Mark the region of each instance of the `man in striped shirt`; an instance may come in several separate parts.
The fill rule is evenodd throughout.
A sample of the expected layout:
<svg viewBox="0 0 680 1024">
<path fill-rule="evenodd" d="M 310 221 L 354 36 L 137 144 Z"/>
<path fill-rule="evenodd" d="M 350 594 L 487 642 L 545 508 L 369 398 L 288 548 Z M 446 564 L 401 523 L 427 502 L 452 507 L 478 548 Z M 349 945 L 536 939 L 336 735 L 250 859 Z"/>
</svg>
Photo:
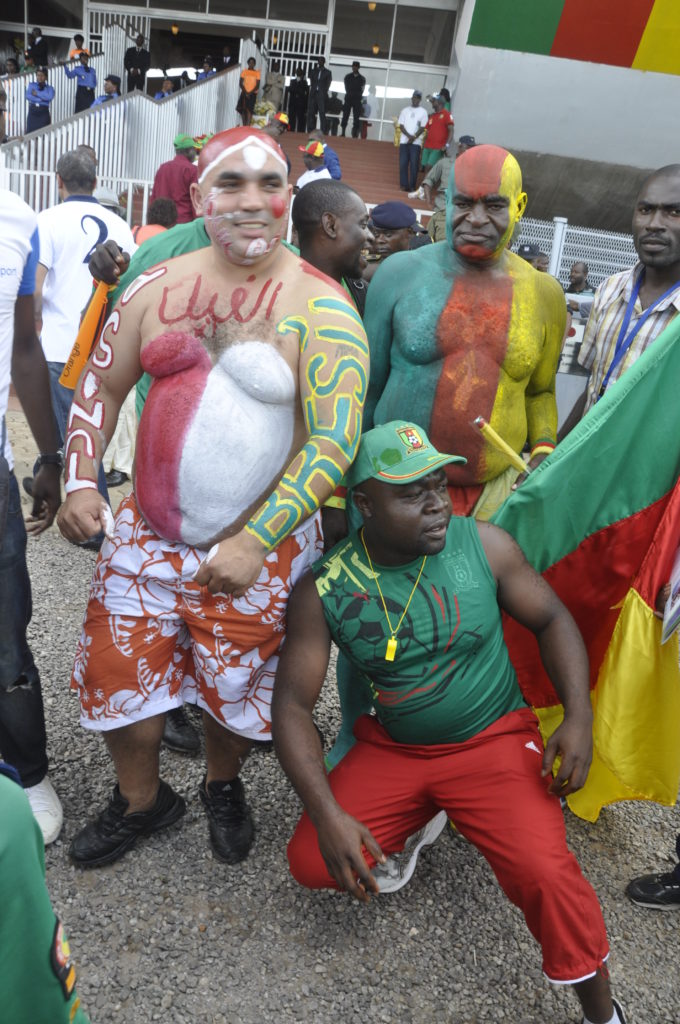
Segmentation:
<svg viewBox="0 0 680 1024">
<path fill-rule="evenodd" d="M 577 402 L 561 432 L 563 437 L 635 361 L 680 312 L 680 163 L 662 168 L 648 177 L 641 187 L 633 214 L 632 231 L 639 262 L 630 270 L 612 276 L 598 287 L 579 355 L 579 363 L 591 373 L 585 393 Z"/>
</svg>

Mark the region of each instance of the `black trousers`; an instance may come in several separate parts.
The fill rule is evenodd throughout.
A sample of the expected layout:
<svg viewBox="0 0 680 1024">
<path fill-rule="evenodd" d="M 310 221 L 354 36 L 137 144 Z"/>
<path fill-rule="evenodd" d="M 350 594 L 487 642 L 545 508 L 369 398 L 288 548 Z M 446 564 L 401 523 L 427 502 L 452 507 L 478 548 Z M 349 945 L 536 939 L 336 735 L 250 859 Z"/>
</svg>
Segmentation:
<svg viewBox="0 0 680 1024">
<path fill-rule="evenodd" d="M 51 115 L 48 107 L 33 104 L 29 104 L 29 108 L 27 117 L 26 130 L 27 134 L 47 126 L 51 124 Z"/>
<path fill-rule="evenodd" d="M 291 130 L 295 132 L 304 132 L 306 129 L 307 103 L 303 101 L 292 105 L 289 109 L 289 115 L 291 123 Z"/>
<path fill-rule="evenodd" d="M 326 94 L 320 91 L 310 92 L 307 119 L 307 131 L 313 131 L 316 125 L 316 117 L 317 111 L 319 116 L 319 126 L 321 131 L 326 135 L 327 129 L 325 110 Z"/>
<path fill-rule="evenodd" d="M 127 79 L 127 91 L 130 92 L 136 90 L 144 91 L 145 81 L 145 75 L 134 75 L 130 72 L 128 72 Z"/>
<path fill-rule="evenodd" d="M 40 679 L 27 639 L 27 630 L 32 614 L 31 590 L 25 555 L 27 539 L 16 477 L 11 473 L 7 519 L 0 547 L 0 754 L 19 771 L 22 783 L 26 787 L 38 784 L 47 774 L 46 732 Z"/>
<path fill-rule="evenodd" d="M 361 125 L 360 120 L 362 112 L 362 100 L 361 96 L 355 97 L 346 96 L 344 101 L 341 125 L 342 132 L 344 133 L 348 123 L 351 110 L 353 119 L 352 128 L 352 138 L 359 138 Z"/>
<path fill-rule="evenodd" d="M 95 90 L 93 89 L 82 86 L 78 86 L 76 90 L 75 105 L 74 113 L 76 114 L 91 107 L 95 97 Z"/>
</svg>

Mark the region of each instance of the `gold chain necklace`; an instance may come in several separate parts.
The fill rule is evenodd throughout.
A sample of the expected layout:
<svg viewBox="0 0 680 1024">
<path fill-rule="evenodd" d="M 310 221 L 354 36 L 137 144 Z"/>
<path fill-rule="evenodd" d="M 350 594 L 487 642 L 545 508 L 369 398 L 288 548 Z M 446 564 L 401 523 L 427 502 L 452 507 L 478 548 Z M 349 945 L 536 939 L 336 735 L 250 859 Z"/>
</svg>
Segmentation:
<svg viewBox="0 0 680 1024">
<path fill-rule="evenodd" d="M 403 612 L 395 628 L 393 627 L 387 610 L 386 603 L 365 542 L 363 528 L 360 533 L 362 543 L 369 565 L 373 579 L 377 587 L 390 633 L 390 637 L 387 643 L 386 651 L 384 657 L 386 661 L 394 661 L 397 648 L 397 634 L 401 626 L 417 588 L 427 560 L 427 555 L 424 556 L 419 572 Z"/>
</svg>

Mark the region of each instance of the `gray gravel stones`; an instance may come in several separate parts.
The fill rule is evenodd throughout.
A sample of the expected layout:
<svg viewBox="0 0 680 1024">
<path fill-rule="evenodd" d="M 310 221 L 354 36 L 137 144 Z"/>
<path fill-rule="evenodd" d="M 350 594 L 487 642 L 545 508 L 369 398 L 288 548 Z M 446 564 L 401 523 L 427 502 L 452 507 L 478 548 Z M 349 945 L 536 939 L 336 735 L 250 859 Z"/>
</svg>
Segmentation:
<svg viewBox="0 0 680 1024">
<path fill-rule="evenodd" d="M 244 864 L 229 868 L 212 858 L 197 793 L 203 761 L 162 751 L 162 775 L 187 798 L 188 811 L 180 826 L 141 842 L 117 864 L 87 873 L 73 868 L 66 853 L 72 836 L 103 804 L 115 779 L 102 739 L 79 728 L 77 699 L 68 691 L 68 679 L 95 555 L 69 546 L 55 531 L 28 545 L 35 606 L 30 640 L 44 683 L 52 779 L 64 805 L 63 836 L 46 852 L 48 881 L 54 904 L 64 921 L 78 967 L 80 996 L 94 1024 L 299 1024 L 432 1024 L 435 1020 L 460 1024 L 574 1024 L 581 1019 L 574 995 L 548 985 L 541 973 L 540 952 L 517 911 L 503 896 L 486 864 L 472 846 L 447 828 L 435 845 L 426 850 L 407 889 L 362 906 L 341 894 L 302 891 L 288 874 L 285 849 L 301 809 L 272 752 L 253 753 L 242 772 L 258 829 L 252 854 Z M 675 831 L 680 828 L 678 810 L 630 803 L 605 810 L 597 824 L 590 825 L 566 814 L 569 841 L 602 901 L 612 946 L 611 975 L 631 1024 L 677 1024 L 679 1018 L 678 916 L 636 909 L 623 894 L 629 876 L 669 865 Z M 337 727 L 338 711 L 332 668 L 317 717 L 328 741 Z"/>
</svg>

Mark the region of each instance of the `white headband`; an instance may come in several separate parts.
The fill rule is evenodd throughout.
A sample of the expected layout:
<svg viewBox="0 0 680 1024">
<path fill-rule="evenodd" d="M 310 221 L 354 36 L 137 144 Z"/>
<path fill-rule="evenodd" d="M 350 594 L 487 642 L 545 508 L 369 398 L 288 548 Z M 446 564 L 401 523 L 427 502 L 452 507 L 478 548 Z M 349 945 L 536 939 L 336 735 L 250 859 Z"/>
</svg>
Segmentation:
<svg viewBox="0 0 680 1024">
<path fill-rule="evenodd" d="M 259 147 L 268 155 L 272 156 L 282 164 L 286 171 L 286 180 L 288 173 L 288 168 L 285 159 L 277 153 L 275 149 L 270 144 L 265 142 L 253 134 L 242 141 L 226 148 L 205 167 L 198 179 L 199 185 L 203 181 L 207 174 L 216 166 L 227 157 L 251 145 Z"/>
</svg>

